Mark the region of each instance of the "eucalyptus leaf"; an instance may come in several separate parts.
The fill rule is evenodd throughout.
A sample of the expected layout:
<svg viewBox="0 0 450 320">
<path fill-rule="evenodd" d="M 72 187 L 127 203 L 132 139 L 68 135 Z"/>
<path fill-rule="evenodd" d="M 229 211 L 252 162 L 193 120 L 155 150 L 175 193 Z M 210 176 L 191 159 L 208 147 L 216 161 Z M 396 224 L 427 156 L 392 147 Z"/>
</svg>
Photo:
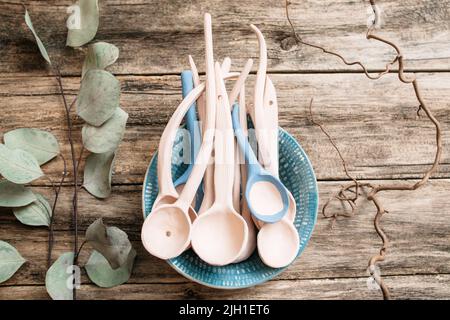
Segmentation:
<svg viewBox="0 0 450 320">
<path fill-rule="evenodd" d="M 0 240 L 0 283 L 4 282 L 13 276 L 16 272 L 26 261 L 19 253 L 15 248 L 6 242 Z"/>
<path fill-rule="evenodd" d="M 36 194 L 37 200 L 26 206 L 13 209 L 14 214 L 18 220 L 22 223 L 26 225 L 33 226 L 49 226 L 51 221 L 52 209 L 46 198 L 40 194 Z"/>
<path fill-rule="evenodd" d="M 99 24 L 99 13 L 98 0 L 79 0 L 76 5 L 78 7 L 74 14 L 76 15 L 74 19 L 78 19 L 78 25 L 72 26 L 69 28 L 67 38 L 66 45 L 73 47 L 78 47 L 82 46 L 92 40 L 96 35 Z"/>
<path fill-rule="evenodd" d="M 26 206 L 31 203 L 37 199 L 34 193 L 29 189 L 22 185 L 15 184 L 6 180 L 2 180 L 0 183 L 0 207 L 19 207 Z"/>
<path fill-rule="evenodd" d="M 82 80 L 79 94 L 77 100 L 77 112 L 80 117 L 89 124 L 95 126 L 100 126 L 111 117 L 119 106 L 120 92 L 120 82 L 110 73 L 103 70 L 89 70 Z"/>
<path fill-rule="evenodd" d="M 26 24 L 33 34 L 34 36 L 40 52 L 42 56 L 50 65 L 52 64 L 50 60 L 49 56 L 46 49 L 44 45 L 37 34 L 33 26 L 31 19 L 27 10 L 25 10 L 25 20 Z"/>
<path fill-rule="evenodd" d="M 99 42 L 89 45 L 82 69 L 82 78 L 90 69 L 104 69 L 114 63 L 118 59 L 119 55 L 119 49 L 114 45 L 104 42 Z"/>
<path fill-rule="evenodd" d="M 117 108 L 112 117 L 99 127 L 92 126 L 88 124 L 85 124 L 82 130 L 83 145 L 90 151 L 96 153 L 103 153 L 115 151 L 122 140 L 125 130 L 128 114 L 120 108 Z"/>
<path fill-rule="evenodd" d="M 128 238 L 127 234 L 123 231 L 116 227 L 108 227 L 104 225 L 101 217 L 89 226 L 86 232 L 86 241 L 91 244 L 93 248 L 106 258 L 106 259 L 114 270 L 122 266 L 126 263 L 132 248 L 131 243 Z"/>
<path fill-rule="evenodd" d="M 58 143 L 55 137 L 52 133 L 38 129 L 28 128 L 20 128 L 7 132 L 4 136 L 4 141 L 6 146 L 11 149 L 21 149 L 27 151 L 35 157 L 40 165 L 44 164 L 58 155 L 60 151 Z"/>
<path fill-rule="evenodd" d="M 73 289 L 72 287 L 74 274 L 70 271 L 73 270 L 74 258 L 74 252 L 69 252 L 61 255 L 53 264 L 48 270 L 46 274 L 45 285 L 46 283 L 46 289 L 48 293 L 53 300 L 73 300 Z"/>
<path fill-rule="evenodd" d="M 125 263 L 125 264 L 115 270 L 111 268 L 111 266 L 106 258 L 98 252 L 94 250 L 85 266 L 86 271 L 88 276 L 92 282 L 94 282 L 97 286 L 105 288 L 109 288 L 117 286 L 127 282 L 131 275 L 136 255 L 136 251 L 132 248 Z"/>
<path fill-rule="evenodd" d="M 6 179 L 14 183 L 19 184 L 25 184 L 43 176 L 44 174 L 40 168 L 38 162 L 33 155 L 23 150 L 19 149 L 13 150 L 0 143 L 0 174 Z"/>
<path fill-rule="evenodd" d="M 111 193 L 111 182 L 113 165 L 115 156 L 114 152 L 110 153 L 104 153 L 100 154 L 92 153 L 87 157 L 85 166 L 84 171 L 84 178 L 83 187 L 90 193 L 94 196 L 98 198 L 107 198 Z"/>
</svg>

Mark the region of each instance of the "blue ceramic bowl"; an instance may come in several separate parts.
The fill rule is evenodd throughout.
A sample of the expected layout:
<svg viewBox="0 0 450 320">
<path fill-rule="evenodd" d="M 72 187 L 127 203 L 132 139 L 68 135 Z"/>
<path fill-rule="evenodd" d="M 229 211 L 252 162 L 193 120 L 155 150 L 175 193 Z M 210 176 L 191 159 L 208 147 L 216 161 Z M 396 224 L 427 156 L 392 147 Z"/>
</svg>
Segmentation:
<svg viewBox="0 0 450 320">
<path fill-rule="evenodd" d="M 297 258 L 302 252 L 308 243 L 317 219 L 318 197 L 318 190 L 315 175 L 310 162 L 305 153 L 297 141 L 280 127 L 279 142 L 279 152 L 280 156 L 279 163 L 280 179 L 291 192 L 295 199 L 297 206 L 297 212 L 294 224 L 300 236 L 300 245 Z M 237 289 L 249 287 L 266 282 L 281 273 L 285 268 L 274 269 L 267 266 L 263 263 L 256 252 L 245 261 L 221 267 L 212 266 L 204 262 L 190 249 L 174 259 L 167 260 L 169 264 L 178 272 L 187 278 L 206 286 L 223 289 Z M 157 158 L 156 153 L 152 159 L 146 174 L 143 187 L 143 208 L 144 218 L 149 214 L 158 193 L 157 172 Z M 182 163 L 181 159 L 183 147 L 183 135 L 178 135 L 174 143 L 172 163 Z M 172 165 L 173 180 L 177 179 L 187 168 L 186 164 Z"/>
</svg>

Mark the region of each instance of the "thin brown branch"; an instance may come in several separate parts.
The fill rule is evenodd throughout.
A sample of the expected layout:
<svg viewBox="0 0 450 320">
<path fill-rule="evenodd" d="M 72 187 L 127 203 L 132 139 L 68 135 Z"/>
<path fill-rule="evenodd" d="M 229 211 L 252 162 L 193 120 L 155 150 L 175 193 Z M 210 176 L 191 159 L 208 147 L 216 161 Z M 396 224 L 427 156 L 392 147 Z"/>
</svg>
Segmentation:
<svg viewBox="0 0 450 320">
<path fill-rule="evenodd" d="M 325 204 L 322 209 L 322 213 L 323 217 L 328 219 L 332 219 L 331 228 L 333 228 L 338 216 L 350 217 L 354 215 L 356 208 L 356 201 L 359 196 L 359 184 L 357 180 L 353 177 L 350 174 L 347 167 L 347 164 L 340 150 L 332 137 L 323 125 L 315 120 L 312 110 L 313 98 L 312 98 L 309 105 L 309 111 L 310 121 L 315 125 L 319 127 L 323 133 L 328 139 L 340 158 L 345 173 L 348 178 L 354 182 L 347 188 L 343 188 L 336 193 L 333 198 L 329 199 Z M 351 213 L 346 213 L 336 212 L 331 215 L 328 215 L 327 212 L 328 207 L 334 198 L 342 202 L 346 202 L 350 205 L 351 209 Z M 354 196 L 350 198 L 345 195 L 345 191 L 353 192 Z M 355 190 L 349 189 L 354 187 Z"/>
<path fill-rule="evenodd" d="M 85 148 L 83 144 L 82 145 L 79 155 L 77 162 L 77 165 L 76 170 L 78 176 L 81 160 L 82 162 L 82 158 Z"/>
<path fill-rule="evenodd" d="M 336 219 L 337 215 L 327 215 L 326 210 L 333 199 L 337 199 L 341 201 L 347 201 L 350 205 L 352 209 L 351 216 L 356 208 L 356 203 L 346 196 L 345 192 L 349 191 L 354 192 L 356 199 L 359 194 L 356 188 L 369 189 L 370 191 L 366 198 L 373 203 L 377 210 L 374 220 L 374 227 L 383 244 L 378 253 L 369 259 L 369 271 L 371 275 L 380 286 L 384 299 L 390 299 L 390 293 L 381 276 L 374 273 L 375 268 L 378 263 L 384 261 L 389 244 L 389 240 L 381 225 L 381 218 L 387 213 L 377 195 L 381 191 L 410 191 L 418 189 L 427 183 L 430 178 L 438 169 L 442 153 L 442 130 L 439 122 L 434 116 L 421 96 L 421 92 L 415 74 L 411 77 L 407 77 L 404 70 L 404 56 L 400 48 L 396 44 L 373 33 L 377 22 L 379 18 L 376 8 L 375 0 L 368 0 L 375 16 L 372 26 L 369 27 L 366 36 L 368 40 L 375 40 L 383 43 L 391 47 L 397 53 L 392 61 L 386 65 L 385 69 L 375 75 L 369 74 L 368 70 L 360 61 L 348 62 L 341 54 L 328 50 L 323 47 L 304 41 L 297 33 L 289 15 L 289 9 L 290 1 L 286 0 L 286 16 L 292 30 L 293 35 L 298 44 L 306 45 L 320 50 L 324 53 L 338 57 L 345 64 L 349 66 L 354 65 L 360 66 L 367 77 L 372 80 L 375 80 L 390 72 L 391 68 L 394 64 L 398 63 L 398 80 L 405 84 L 411 84 L 419 104 L 417 112 L 424 111 L 427 117 L 434 124 L 436 135 L 436 150 L 433 164 L 424 174 L 421 180 L 412 184 L 404 184 L 396 183 L 379 185 L 375 185 L 371 183 L 360 183 L 354 179 L 349 184 L 342 186 L 338 192 L 326 202 L 322 210 L 323 216 Z M 312 113 L 312 102 L 310 105 L 310 113 L 311 121 L 321 129 L 335 149 L 341 159 L 343 167 L 347 177 L 351 177 L 348 171 L 346 163 L 339 149 L 329 133 L 325 129 L 322 125 L 314 120 Z"/>
<path fill-rule="evenodd" d="M 69 113 L 70 113 L 77 100 L 77 98 L 76 96 L 70 105 L 69 108 Z"/>
<path fill-rule="evenodd" d="M 87 243 L 85 239 L 81 244 L 75 256 L 75 259 L 79 260 L 78 259 L 80 255 L 81 251 L 86 243 Z"/>
<path fill-rule="evenodd" d="M 72 204 L 73 202 L 72 218 L 74 230 L 74 243 L 73 252 L 75 257 L 74 262 L 75 266 L 77 263 L 78 241 L 78 179 L 77 161 L 75 151 L 73 136 L 73 125 L 70 112 L 72 105 L 73 107 L 74 101 L 71 106 L 68 105 L 65 93 L 62 82 L 62 78 L 60 70 L 57 66 L 55 67 L 56 77 L 60 91 L 63 101 L 65 111 L 68 130 L 68 138 L 70 146 L 71 154 L 73 177 L 74 180 L 73 185 L 73 195 Z M 73 291 L 73 297 L 76 301 L 76 290 L 75 285 Z"/>
<path fill-rule="evenodd" d="M 398 56 L 395 56 L 391 62 L 387 63 L 383 71 L 377 73 L 374 75 L 370 74 L 367 67 L 363 63 L 359 61 L 355 61 L 351 62 L 347 60 L 344 56 L 336 52 L 331 51 L 323 47 L 303 40 L 296 31 L 293 23 L 290 17 L 289 12 L 289 5 L 292 3 L 288 0 L 286 0 L 286 4 L 285 9 L 287 19 L 292 31 L 294 38 L 298 44 L 302 44 L 319 50 L 326 54 L 332 55 L 340 59 L 344 64 L 348 66 L 352 66 L 356 65 L 360 67 L 367 77 L 372 80 L 376 80 L 380 78 L 391 71 L 391 67 L 398 61 Z"/>
<path fill-rule="evenodd" d="M 63 173 L 56 191 L 52 207 L 52 214 L 50 218 L 49 230 L 48 243 L 47 267 L 47 269 L 50 268 L 52 260 L 52 253 L 54 242 L 54 237 L 53 224 L 55 216 L 56 205 L 58 200 L 61 189 L 67 175 L 67 163 L 65 157 L 61 154 L 59 154 L 59 155 L 63 161 Z"/>
</svg>

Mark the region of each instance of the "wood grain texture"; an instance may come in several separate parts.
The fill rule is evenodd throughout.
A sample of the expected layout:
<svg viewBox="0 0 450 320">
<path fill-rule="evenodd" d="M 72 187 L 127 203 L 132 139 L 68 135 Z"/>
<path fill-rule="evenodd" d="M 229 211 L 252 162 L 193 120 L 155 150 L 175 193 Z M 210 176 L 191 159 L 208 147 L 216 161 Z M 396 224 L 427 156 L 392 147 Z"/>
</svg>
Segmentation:
<svg viewBox="0 0 450 320">
<path fill-rule="evenodd" d="M 436 180 L 422 190 L 407 194 L 391 193 L 383 195 L 383 199 L 390 213 L 383 219 L 383 225 L 392 242 L 387 261 L 382 264 L 382 274 L 390 276 L 431 275 L 450 274 L 450 225 L 447 208 L 450 204 L 447 191 L 450 187 L 450 180 Z M 306 250 L 296 262 L 276 279 L 275 283 L 281 281 L 296 281 L 312 279 L 363 278 L 367 276 L 367 260 L 378 249 L 380 242 L 372 227 L 372 219 L 374 211 L 370 204 L 362 200 L 356 216 L 350 219 L 340 219 L 334 229 L 330 229 L 330 222 L 320 217 L 312 238 Z M 99 216 L 108 224 L 117 226 L 127 231 L 138 253 L 133 275 L 128 284 L 170 284 L 183 283 L 187 281 L 164 262 L 149 255 L 143 248 L 139 240 L 139 234 L 142 221 L 140 188 L 135 186 L 121 186 L 115 188 L 113 196 L 104 202 L 96 201 L 84 192 L 80 196 L 80 229 L 85 230 L 89 224 Z M 22 225 L 6 210 L 0 213 L 0 239 L 7 241 L 14 245 L 28 261 L 13 278 L 0 286 L 0 298 L 2 292 L 8 292 L 11 287 L 27 285 L 40 285 L 44 283 L 46 269 L 45 264 L 47 246 L 45 229 L 30 228 Z M 56 235 L 54 258 L 66 251 L 70 251 L 72 240 L 71 233 L 67 228 L 70 224 L 69 195 L 70 191 L 65 188 L 62 194 L 61 204 L 57 209 L 57 215 L 55 223 Z M 319 184 L 321 202 L 325 200 L 339 187 L 337 182 L 323 182 Z M 433 285 L 422 283 L 416 287 L 410 284 L 411 297 L 420 295 L 422 289 L 421 285 Z M 308 298 L 307 292 L 298 291 L 287 297 L 298 299 Z M 392 288 L 398 288 L 395 276 L 387 282 Z M 217 298 L 216 292 L 202 293 L 205 298 Z M 348 298 L 361 298 L 359 290 L 352 295 L 347 293 Z M 256 288 L 254 292 L 249 289 L 248 296 L 253 293 L 255 298 L 261 297 Z M 83 263 L 88 257 L 88 249 L 80 259 Z M 40 193 L 49 194 L 48 188 L 40 188 Z M 90 283 L 87 278 L 83 276 L 83 283 Z M 149 291 L 147 298 L 154 298 Z M 339 205 L 332 209 L 339 210 Z"/>
<path fill-rule="evenodd" d="M 367 290 L 366 278 L 343 278 L 341 279 L 313 279 L 288 281 L 284 280 L 270 282 L 251 289 L 233 290 L 218 290 L 204 287 L 194 283 L 152 284 L 133 285 L 127 284 L 111 289 L 102 289 L 92 285 L 82 285 L 76 296 L 80 299 L 99 300 L 150 299 L 156 300 L 177 299 L 238 299 L 264 300 L 291 299 L 333 299 L 338 300 L 347 299 L 352 300 L 365 299 L 376 300 L 380 299 L 380 293 L 376 290 Z M 391 292 L 398 299 L 447 299 L 450 294 L 450 275 L 425 276 L 417 275 L 415 276 L 400 276 L 386 277 L 386 281 L 398 284 Z M 14 286 L 7 289 L 0 287 L 0 299 L 48 299 L 44 286 Z"/>
<path fill-rule="evenodd" d="M 121 107 L 130 114 L 127 130 L 116 161 L 112 198 L 97 201 L 83 190 L 80 194 L 80 235 L 99 216 L 108 224 L 118 226 L 127 232 L 138 252 L 134 272 L 128 284 L 107 290 L 94 287 L 84 273 L 78 298 L 86 299 L 380 299 L 381 293 L 367 288 L 367 260 L 379 249 L 380 241 L 373 229 L 374 207 L 362 200 L 357 215 L 350 219 L 340 219 L 332 230 L 328 220 L 320 218 L 308 247 L 299 259 L 276 279 L 258 287 L 236 291 L 223 291 L 206 288 L 191 282 L 179 275 L 165 263 L 147 254 L 138 239 L 142 222 L 141 186 L 147 166 L 157 147 L 162 130 L 181 99 L 179 73 L 188 66 L 187 54 L 192 54 L 203 73 L 203 12 L 212 12 L 216 58 L 232 57 L 232 70 L 239 70 L 248 58 L 258 59 L 257 41 L 248 24 L 255 23 L 265 35 L 268 47 L 269 72 L 277 89 L 281 125 L 297 138 L 311 160 L 319 181 L 320 203 L 324 203 L 346 179 L 337 154 L 319 129 L 310 123 L 307 107 L 311 98 L 315 98 L 314 117 L 328 128 L 349 163 L 349 169 L 358 178 L 382 183 L 395 180 L 413 184 L 432 162 L 434 153 L 434 129 L 426 119 L 416 117 L 417 104 L 410 87 L 399 84 L 394 73 L 374 82 L 368 81 L 356 67 L 345 66 L 341 62 L 314 49 L 296 46 L 285 16 L 283 0 L 264 0 L 256 2 L 197 0 L 101 0 L 101 21 L 96 40 L 111 42 L 119 47 L 122 55 L 109 70 L 118 75 L 122 88 Z M 405 53 L 406 70 L 417 72 L 424 98 L 443 125 L 444 152 L 440 169 L 426 188 L 413 192 L 391 192 L 380 194 L 389 212 L 383 219 L 383 227 L 391 241 L 388 257 L 380 267 L 394 299 L 448 299 L 450 295 L 450 155 L 448 148 L 450 136 L 448 111 L 450 104 L 450 0 L 379 0 L 378 4 L 382 11 L 381 35 L 398 43 Z M 58 138 L 67 159 L 69 154 L 62 102 L 55 79 L 45 67 L 30 33 L 24 25 L 22 2 L 27 6 L 36 29 L 47 46 L 53 61 L 61 64 L 65 87 L 71 99 L 77 94 L 84 52 L 65 47 L 65 13 L 72 0 L 0 0 L 0 135 L 18 127 L 34 127 L 52 131 Z M 372 70 L 380 70 L 393 56 L 393 51 L 381 44 L 364 39 L 368 17 L 368 1 L 294 0 L 291 9 L 292 19 L 305 40 L 317 43 L 341 53 L 349 60 L 361 60 Z M 49 299 L 43 287 L 46 269 L 47 231 L 43 228 L 33 228 L 21 225 L 8 210 L 0 209 L 0 239 L 12 243 L 28 261 L 12 279 L 0 285 L 0 299 Z M 54 258 L 72 248 L 71 215 L 71 187 L 63 187 L 56 213 Z M 58 179 L 62 170 L 62 161 L 54 161 L 43 168 L 53 180 Z M 38 181 L 33 188 L 52 199 L 51 190 L 45 181 Z M 77 142 L 82 123 L 75 118 Z M 81 261 L 87 261 L 87 251 L 82 254 Z M 342 210 L 338 204 L 333 209 Z"/>
<path fill-rule="evenodd" d="M 216 58 L 229 56 L 239 64 L 257 56 L 257 39 L 248 26 L 252 23 L 260 27 L 267 40 L 270 71 L 287 72 L 335 70 L 340 71 L 358 69 L 344 66 L 338 60 L 322 54 L 316 50 L 293 45 L 290 28 L 285 20 L 284 0 L 266 0 L 242 4 L 239 0 L 224 1 L 148 0 L 113 0 L 101 3 L 101 22 L 96 39 L 112 42 L 121 49 L 121 57 L 112 69 L 115 73 L 128 74 L 149 74 L 176 73 L 188 66 L 187 55 L 191 54 L 199 59 L 204 51 L 202 12 L 211 12 L 213 19 Z M 407 68 L 414 70 L 448 70 L 450 62 L 450 0 L 412 0 L 404 1 L 386 0 L 378 2 L 382 12 L 382 26 L 379 34 L 400 44 L 406 54 Z M 292 1 L 291 14 L 294 22 L 304 38 L 345 54 L 348 60 L 360 59 L 372 69 L 382 69 L 393 57 L 393 52 L 387 46 L 365 40 L 365 31 L 370 18 L 367 1 L 342 0 L 338 1 L 309 0 L 305 1 Z M 31 70 L 44 74 L 41 68 L 43 64 L 32 41 L 31 35 L 24 27 L 22 1 L 14 0 L 1 0 L 0 5 L 0 70 L 9 73 L 14 72 L 27 73 Z M 54 60 L 62 62 L 64 74 L 79 75 L 81 68 L 81 54 L 65 47 L 67 7 L 74 2 L 69 0 L 51 0 L 47 1 L 25 0 L 34 24 Z M 199 61 L 199 68 L 204 71 L 203 61 Z"/>
<path fill-rule="evenodd" d="M 323 180 L 346 179 L 340 160 L 325 136 L 309 120 L 308 107 L 310 99 L 314 97 L 314 112 L 316 120 L 324 124 L 336 140 L 342 152 L 348 159 L 351 172 L 360 179 L 420 178 L 433 159 L 435 130 L 425 117 L 416 118 L 417 105 L 411 87 L 399 84 L 393 73 L 376 82 L 366 80 L 362 74 L 296 75 L 275 75 L 271 77 L 277 89 L 280 111 L 280 125 L 296 137 L 311 159 L 318 179 Z M 127 130 L 116 160 L 113 184 L 141 183 L 147 166 L 158 145 L 163 128 L 180 101 L 180 81 L 178 76 L 120 76 L 122 87 L 121 107 L 130 114 Z M 1 134 L 18 127 L 29 126 L 53 131 L 60 142 L 66 158 L 70 159 L 65 128 L 61 125 L 64 121 L 62 101 L 57 94 L 55 79 L 46 77 L 23 77 L 13 76 L 0 78 L 0 108 L 3 112 L 0 122 Z M 442 124 L 444 144 L 448 146 L 450 138 L 448 111 L 450 107 L 450 73 L 418 74 L 425 99 Z M 450 177 L 450 154 L 448 148 L 444 148 L 442 164 L 436 177 Z M 55 161 L 45 166 L 45 172 L 56 180 L 62 169 L 62 161 Z M 75 94 L 79 86 L 79 78 L 67 78 L 64 82 L 68 92 Z M 79 149 L 81 121 L 77 121 L 77 149 Z"/>
</svg>

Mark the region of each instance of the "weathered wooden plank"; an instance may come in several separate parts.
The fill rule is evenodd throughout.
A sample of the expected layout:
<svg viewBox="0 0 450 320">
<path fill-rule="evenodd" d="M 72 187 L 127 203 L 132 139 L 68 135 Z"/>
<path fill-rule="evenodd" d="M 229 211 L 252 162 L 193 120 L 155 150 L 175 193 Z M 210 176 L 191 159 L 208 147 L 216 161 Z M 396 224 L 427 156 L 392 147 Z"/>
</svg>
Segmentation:
<svg viewBox="0 0 450 320">
<path fill-rule="evenodd" d="M 357 70 L 357 67 L 347 67 L 335 58 L 321 54 L 318 50 L 293 45 L 290 28 L 285 17 L 284 1 L 267 0 L 243 4 L 237 0 L 221 2 L 208 0 L 196 1 L 134 0 L 120 1 L 101 2 L 101 23 L 96 39 L 115 43 L 121 50 L 121 57 L 112 69 L 115 73 L 128 74 L 149 74 L 176 73 L 187 66 L 187 55 L 191 54 L 199 60 L 199 64 L 203 70 L 203 12 L 209 12 L 213 15 L 216 58 L 228 56 L 241 65 L 245 59 L 257 57 L 257 47 L 256 38 L 248 26 L 252 23 L 260 27 L 266 38 L 269 51 L 269 69 L 277 71 Z M 348 60 L 361 60 L 372 69 L 382 69 L 393 56 L 392 50 L 385 45 L 364 39 L 370 14 L 368 1 L 328 1 L 312 0 L 308 1 L 292 1 L 291 14 L 293 21 L 306 40 L 320 44 L 344 54 Z M 386 0 L 377 2 L 382 12 L 382 26 L 380 34 L 398 43 L 404 50 L 408 68 L 416 70 L 449 70 L 450 56 L 450 13 L 448 0 L 411 0 L 407 2 Z M 25 73 L 32 71 L 43 74 L 43 62 L 38 54 L 31 35 L 23 23 L 22 1 L 0 1 L 0 57 L 0 69 L 4 73 L 18 72 Z M 81 53 L 65 48 L 67 7 L 74 2 L 70 0 L 47 1 L 25 0 L 24 2 L 30 10 L 35 25 L 55 61 L 61 61 L 64 74 L 79 74 L 82 57 Z"/>
<path fill-rule="evenodd" d="M 291 280 L 275 281 L 252 288 L 240 290 L 220 290 L 204 287 L 194 283 L 126 285 L 110 289 L 103 289 L 90 285 L 82 285 L 77 294 L 78 299 L 115 300 L 127 299 L 150 300 L 195 299 L 234 299 L 265 300 L 288 299 L 334 299 L 338 300 L 347 299 L 351 300 L 364 299 L 381 299 L 381 294 L 377 289 L 369 290 L 365 278 L 343 278 L 345 279 L 297 280 Z M 448 299 L 450 295 L 450 275 L 444 275 L 430 276 L 416 275 L 414 276 L 395 276 L 386 278 L 386 282 L 398 284 L 392 291 L 392 298 L 397 299 Z M 0 299 L 48 299 L 44 286 L 14 286 L 12 287 L 0 287 Z"/>
<path fill-rule="evenodd" d="M 448 218 L 450 180 L 433 180 L 431 184 L 420 190 L 409 193 L 394 192 L 383 194 L 382 198 L 389 213 L 383 220 L 383 227 L 391 240 L 391 244 L 386 262 L 381 267 L 383 275 L 433 274 L 450 273 L 450 222 Z M 332 230 L 329 221 L 319 217 L 313 236 L 304 253 L 295 263 L 276 279 L 287 280 L 352 277 L 365 277 L 368 258 L 377 252 L 380 246 L 380 241 L 373 228 L 374 209 L 371 204 L 361 201 L 360 208 L 356 216 L 350 219 L 340 219 Z M 179 275 L 164 262 L 152 257 L 145 251 L 140 243 L 140 229 L 142 222 L 140 203 L 140 188 L 131 186 L 115 187 L 113 196 L 105 201 L 94 200 L 83 192 L 80 196 L 80 236 L 92 221 L 101 216 L 107 224 L 117 226 L 127 231 L 138 252 L 138 256 L 130 283 L 171 283 L 184 281 L 184 278 Z M 20 269 L 5 285 L 34 285 L 43 283 L 46 269 L 47 235 L 46 229 L 22 226 L 11 214 L 3 210 L 0 214 L 0 239 L 12 243 L 29 262 Z M 68 230 L 70 225 L 69 190 L 64 189 L 55 222 L 55 230 Z M 63 252 L 72 250 L 72 232 L 57 231 L 55 240 L 54 259 Z M 324 182 L 319 184 L 320 199 L 323 204 L 338 188 L 339 183 Z M 88 251 L 80 257 L 82 262 L 86 261 Z M 396 288 L 396 283 L 391 281 L 390 286 Z M 332 209 L 340 209 L 339 204 Z"/>
<path fill-rule="evenodd" d="M 314 97 L 314 111 L 316 119 L 324 124 L 335 138 L 349 165 L 351 171 L 355 176 L 366 179 L 419 178 L 433 160 L 435 129 L 425 117 L 417 118 L 416 113 L 417 105 L 411 87 L 399 84 L 393 73 L 376 82 L 366 80 L 362 74 L 302 75 L 283 75 L 273 74 L 272 78 L 277 88 L 280 111 L 280 124 L 296 137 L 309 156 L 315 168 L 318 179 L 325 180 L 346 179 L 338 156 L 322 132 L 309 121 L 308 107 L 310 99 Z M 113 184 L 141 183 L 148 164 L 159 143 L 160 134 L 180 100 L 180 82 L 177 76 L 126 77 L 120 77 L 123 91 L 121 105 L 130 115 L 128 128 L 118 154 Z M 46 77 L 24 77 L 12 76 L 0 78 L 0 108 L 2 112 L 0 119 L 1 134 L 18 127 L 30 126 L 54 131 L 62 145 L 66 159 L 70 158 L 61 97 L 54 95 L 57 91 L 55 79 Z M 448 109 L 450 105 L 450 73 L 418 74 L 424 98 L 443 125 L 443 141 L 446 146 L 450 140 Z M 450 177 L 449 152 L 445 147 L 441 167 L 436 177 Z M 62 170 L 62 161 L 56 161 L 45 166 L 45 170 L 55 181 Z M 67 78 L 64 82 L 68 92 L 75 94 L 79 84 L 78 78 Z M 76 141 L 80 141 L 80 121 L 76 121 Z"/>
</svg>

